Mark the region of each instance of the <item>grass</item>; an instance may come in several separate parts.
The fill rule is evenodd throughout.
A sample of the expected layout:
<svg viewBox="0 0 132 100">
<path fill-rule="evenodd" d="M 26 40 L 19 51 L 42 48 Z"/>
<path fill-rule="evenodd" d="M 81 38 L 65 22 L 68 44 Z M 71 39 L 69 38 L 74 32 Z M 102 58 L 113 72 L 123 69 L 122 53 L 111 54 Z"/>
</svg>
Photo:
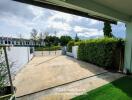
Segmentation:
<svg viewBox="0 0 132 100">
<path fill-rule="evenodd" d="M 86 93 L 86 95 L 82 95 L 74 98 L 71 100 L 132 100 L 132 78 L 131 76 L 127 76 L 122 78 L 121 78 L 108 84 L 103 86 L 91 91 Z"/>
</svg>

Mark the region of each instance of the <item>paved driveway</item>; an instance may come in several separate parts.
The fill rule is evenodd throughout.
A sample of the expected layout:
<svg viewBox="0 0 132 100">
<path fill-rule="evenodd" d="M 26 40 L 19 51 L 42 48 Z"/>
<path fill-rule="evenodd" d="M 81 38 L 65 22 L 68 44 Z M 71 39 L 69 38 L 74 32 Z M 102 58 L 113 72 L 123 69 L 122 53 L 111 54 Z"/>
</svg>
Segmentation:
<svg viewBox="0 0 132 100">
<path fill-rule="evenodd" d="M 65 56 L 60 55 L 56 56 L 49 56 L 41 57 L 43 56 L 38 57 L 34 57 L 32 61 L 27 64 L 16 77 L 14 83 L 14 84 L 17 88 L 16 96 L 21 96 L 27 94 L 29 94 L 35 92 L 52 87 L 66 83 L 77 80 L 94 75 L 105 72 L 107 72 L 101 68 L 100 68 L 96 66 L 85 62 L 79 61 L 78 60 Z"/>
</svg>

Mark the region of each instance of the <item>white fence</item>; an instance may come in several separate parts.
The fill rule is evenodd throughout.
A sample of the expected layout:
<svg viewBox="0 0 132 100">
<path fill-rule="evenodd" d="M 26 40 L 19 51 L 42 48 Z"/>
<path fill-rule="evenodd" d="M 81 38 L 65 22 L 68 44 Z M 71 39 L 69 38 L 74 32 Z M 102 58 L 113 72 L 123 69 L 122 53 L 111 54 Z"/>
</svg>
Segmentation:
<svg viewBox="0 0 132 100">
<path fill-rule="evenodd" d="M 7 48 L 7 53 L 9 61 L 9 62 L 12 66 L 11 69 L 12 74 L 15 75 L 23 66 L 24 68 L 25 63 L 26 64 L 33 58 L 34 54 L 34 48 L 32 47 L 7 47 L 6 50 Z"/>
<path fill-rule="evenodd" d="M 78 52 L 78 46 L 73 46 L 72 48 L 72 52 L 68 52 L 66 53 L 68 56 L 73 57 L 77 59 L 78 54 L 77 56 Z"/>
<path fill-rule="evenodd" d="M 62 50 L 58 50 L 54 51 L 35 51 L 34 55 L 37 56 L 52 56 L 61 55 L 62 54 Z"/>
</svg>

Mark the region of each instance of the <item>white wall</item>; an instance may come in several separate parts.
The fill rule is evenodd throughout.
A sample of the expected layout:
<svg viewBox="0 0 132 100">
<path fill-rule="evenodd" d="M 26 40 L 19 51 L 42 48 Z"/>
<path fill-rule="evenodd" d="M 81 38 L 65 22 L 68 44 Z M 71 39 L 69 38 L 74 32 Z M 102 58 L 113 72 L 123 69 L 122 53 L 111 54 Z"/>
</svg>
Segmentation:
<svg viewBox="0 0 132 100">
<path fill-rule="evenodd" d="M 72 50 L 73 57 L 77 59 L 78 47 L 79 46 L 74 46 L 73 45 Z"/>
<path fill-rule="evenodd" d="M 12 64 L 11 72 L 15 75 L 23 66 L 24 68 L 25 63 L 26 64 L 32 59 L 34 54 L 32 54 L 34 53 L 30 54 L 30 47 L 7 47 L 7 53 L 10 64 Z"/>
<path fill-rule="evenodd" d="M 73 56 L 72 52 L 66 52 L 66 55 L 72 57 L 73 57 Z"/>
<path fill-rule="evenodd" d="M 66 55 L 77 59 L 78 50 L 78 46 L 72 46 L 72 52 L 66 52 Z"/>
</svg>

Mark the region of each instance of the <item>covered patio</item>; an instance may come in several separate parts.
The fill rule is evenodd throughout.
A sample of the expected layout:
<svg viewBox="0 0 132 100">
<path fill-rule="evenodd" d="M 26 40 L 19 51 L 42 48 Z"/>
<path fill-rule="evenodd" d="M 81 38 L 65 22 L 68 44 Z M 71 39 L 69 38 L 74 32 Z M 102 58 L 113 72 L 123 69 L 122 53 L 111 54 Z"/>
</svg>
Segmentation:
<svg viewBox="0 0 132 100">
<path fill-rule="evenodd" d="M 115 24 L 116 24 L 117 21 L 120 21 L 126 23 L 126 29 L 127 33 L 126 36 L 125 53 L 124 71 L 125 73 L 130 72 L 131 74 L 132 70 L 132 38 L 131 40 L 132 34 L 131 35 L 132 29 L 132 5 L 132 1 L 130 0 L 14 0 L 21 2 L 38 6 L 50 9 L 52 9 L 60 11 L 77 15 L 85 17 L 87 17 L 103 21 L 108 22 Z"/>
<path fill-rule="evenodd" d="M 124 73 L 132 73 L 132 38 L 131 40 L 132 34 L 132 1 L 130 0 L 12 0 L 15 1 L 20 2 L 37 6 L 41 7 L 55 10 L 60 11 L 67 13 L 73 14 L 84 17 L 91 18 L 102 21 L 111 23 L 112 24 L 117 24 L 118 21 L 124 22 L 126 25 L 126 30 L 127 34 L 126 35 L 125 49 L 124 60 L 125 58 L 124 65 Z M 35 88 L 31 88 L 32 90 L 27 89 L 26 93 L 29 94 L 36 91 Z M 75 87 L 82 86 L 89 81 L 89 80 L 81 84 L 80 83 L 76 86 L 70 84 L 69 87 L 71 86 Z M 45 92 L 40 96 L 40 94 L 36 95 L 36 98 L 39 97 L 41 98 L 39 99 L 46 99 L 42 96 L 47 93 L 46 92 Z M 23 96 L 25 91 L 21 91 L 21 89 L 20 88 L 20 93 L 16 95 L 19 97 Z M 46 87 L 53 87 L 51 82 L 51 84 L 47 83 L 49 86 Z M 68 79 L 67 82 L 69 82 L 74 79 Z M 79 79 L 83 77 L 81 76 L 86 76 L 80 74 L 80 77 Z M 61 83 L 64 83 L 63 80 L 65 80 L 63 77 Z M 41 84 L 38 90 L 41 90 Z M 50 91 L 52 95 L 52 90 L 47 92 L 48 94 Z M 91 83 L 88 84 L 90 84 L 87 89 L 91 86 Z M 96 80 L 99 82 L 100 82 L 100 80 Z M 78 75 L 79 75 L 79 73 L 75 74 Z M 72 77 L 69 78 L 73 78 L 73 76 L 71 75 Z M 31 83 L 32 83 L 32 81 L 28 82 Z M 68 88 L 66 87 L 61 87 L 64 88 Z M 78 78 L 79 76 L 77 76 L 77 80 Z M 20 86 L 18 85 L 18 87 L 22 87 Z M 31 97 L 31 99 L 33 98 L 35 97 Z M 53 64 L 56 64 L 56 60 L 55 63 Z M 88 72 L 87 70 L 86 75 Z M 48 99 L 50 98 L 48 97 L 47 97 Z M 84 73 L 83 71 L 82 74 Z M 42 76 L 41 74 L 40 77 Z M 116 76 L 111 76 L 114 77 Z M 57 80 L 53 81 L 54 82 Z M 47 88 L 42 88 L 45 89 Z M 95 74 L 97 74 L 96 72 Z M 45 78 L 47 78 L 46 76 Z M 58 85 L 57 83 L 56 85 Z M 84 88 L 86 88 L 85 86 Z M 96 86 L 95 88 L 97 88 Z M 47 68 L 46 69 L 47 71 Z M 75 79 L 76 81 L 76 78 Z M 27 87 L 28 89 L 28 86 Z M 61 97 L 60 98 L 61 100 Z"/>
</svg>

